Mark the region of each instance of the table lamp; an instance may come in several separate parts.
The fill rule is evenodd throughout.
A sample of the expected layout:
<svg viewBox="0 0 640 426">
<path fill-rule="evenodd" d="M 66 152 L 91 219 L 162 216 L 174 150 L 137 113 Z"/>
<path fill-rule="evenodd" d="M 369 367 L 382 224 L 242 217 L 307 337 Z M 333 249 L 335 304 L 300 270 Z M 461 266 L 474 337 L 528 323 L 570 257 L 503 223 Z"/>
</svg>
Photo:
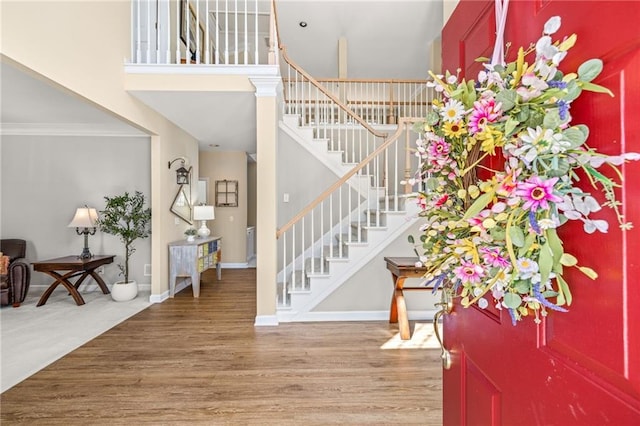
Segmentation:
<svg viewBox="0 0 640 426">
<path fill-rule="evenodd" d="M 93 256 L 90 252 L 88 245 L 88 235 L 94 235 L 96 231 L 96 226 L 98 218 L 97 212 L 95 208 L 90 208 L 85 205 L 84 207 L 78 208 L 72 220 L 67 227 L 75 227 L 77 235 L 84 235 L 84 247 L 82 252 L 79 256 L 80 259 L 91 259 Z"/>
<path fill-rule="evenodd" d="M 206 221 L 215 219 L 214 207 L 209 205 L 202 205 L 200 206 L 194 206 L 194 213 L 193 220 L 201 220 L 201 225 L 198 231 L 198 236 L 201 238 L 205 238 L 210 235 L 210 231 L 207 227 Z"/>
</svg>

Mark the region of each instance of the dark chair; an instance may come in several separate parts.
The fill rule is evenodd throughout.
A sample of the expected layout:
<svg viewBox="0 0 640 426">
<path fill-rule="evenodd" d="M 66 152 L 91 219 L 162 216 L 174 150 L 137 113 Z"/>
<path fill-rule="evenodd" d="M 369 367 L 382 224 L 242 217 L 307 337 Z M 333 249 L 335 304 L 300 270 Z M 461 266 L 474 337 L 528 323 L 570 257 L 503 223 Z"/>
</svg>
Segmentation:
<svg viewBox="0 0 640 426">
<path fill-rule="evenodd" d="M 21 239 L 2 239 L 0 242 L 0 252 L 9 258 L 8 272 L 6 276 L 2 278 L 0 286 L 0 303 L 2 306 L 7 305 L 13 305 L 13 307 L 19 307 L 27 295 L 30 283 L 30 265 L 25 261 L 26 253 L 26 241 Z"/>
</svg>

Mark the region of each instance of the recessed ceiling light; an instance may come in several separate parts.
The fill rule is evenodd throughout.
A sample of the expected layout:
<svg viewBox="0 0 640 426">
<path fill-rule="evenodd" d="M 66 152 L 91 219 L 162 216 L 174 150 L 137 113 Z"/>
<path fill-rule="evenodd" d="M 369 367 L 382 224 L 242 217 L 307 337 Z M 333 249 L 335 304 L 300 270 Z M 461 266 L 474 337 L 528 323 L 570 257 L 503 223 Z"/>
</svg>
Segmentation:
<svg viewBox="0 0 640 426">
<path fill-rule="evenodd" d="M 299 26 L 303 28 L 307 27 L 307 22 L 305 21 L 300 21 L 299 24 Z"/>
</svg>

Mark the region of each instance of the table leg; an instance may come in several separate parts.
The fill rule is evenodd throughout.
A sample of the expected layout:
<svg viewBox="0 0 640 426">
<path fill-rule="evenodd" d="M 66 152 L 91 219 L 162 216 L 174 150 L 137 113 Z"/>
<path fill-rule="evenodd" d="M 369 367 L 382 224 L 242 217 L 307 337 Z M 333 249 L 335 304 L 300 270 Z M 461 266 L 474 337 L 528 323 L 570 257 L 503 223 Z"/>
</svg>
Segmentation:
<svg viewBox="0 0 640 426">
<path fill-rule="evenodd" d="M 401 340 L 409 340 L 411 336 L 405 300 L 403 292 L 403 287 L 406 277 L 393 274 L 394 282 L 394 291 L 392 296 L 390 312 L 390 323 L 399 323 L 399 329 Z"/>
<path fill-rule="evenodd" d="M 99 286 L 103 293 L 104 294 L 110 294 L 110 290 L 109 289 L 103 280 L 95 271 L 96 270 L 91 270 L 90 273 L 91 276 L 96 282 Z"/>
<path fill-rule="evenodd" d="M 44 305 L 47 301 L 50 296 L 57 286 L 61 284 L 67 289 L 74 299 L 77 305 L 82 305 L 86 303 L 73 284 L 68 281 L 69 277 L 74 275 L 77 271 L 72 271 L 64 275 L 62 275 L 54 271 L 42 271 L 55 278 L 55 281 L 45 290 L 36 306 L 38 307 Z"/>
</svg>

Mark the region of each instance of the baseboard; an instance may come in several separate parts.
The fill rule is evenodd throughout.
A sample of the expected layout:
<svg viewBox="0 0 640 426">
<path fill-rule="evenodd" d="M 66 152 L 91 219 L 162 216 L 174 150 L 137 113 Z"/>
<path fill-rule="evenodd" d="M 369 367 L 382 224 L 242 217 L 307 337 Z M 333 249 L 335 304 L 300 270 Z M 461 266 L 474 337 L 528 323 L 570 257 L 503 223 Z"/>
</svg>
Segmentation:
<svg viewBox="0 0 640 426">
<path fill-rule="evenodd" d="M 301 314 L 295 312 L 279 311 L 277 317 L 280 322 L 305 322 L 303 321 L 316 322 L 345 321 L 389 321 L 389 310 L 385 311 L 340 311 L 308 312 Z M 432 321 L 437 310 L 421 310 L 419 311 L 409 311 L 407 313 L 409 320 L 418 321 Z"/>
<path fill-rule="evenodd" d="M 159 295 L 155 295 L 151 294 L 149 299 L 150 303 L 161 303 L 168 299 L 169 299 L 169 292 L 167 289 L 166 291 L 162 293 Z"/>
<path fill-rule="evenodd" d="M 246 269 L 249 267 L 247 262 L 243 262 L 245 263 L 221 263 L 221 268 L 224 269 Z"/>
<path fill-rule="evenodd" d="M 279 325 L 279 323 L 277 315 L 258 315 L 257 317 L 256 315 L 254 326 L 275 326 Z"/>
</svg>

